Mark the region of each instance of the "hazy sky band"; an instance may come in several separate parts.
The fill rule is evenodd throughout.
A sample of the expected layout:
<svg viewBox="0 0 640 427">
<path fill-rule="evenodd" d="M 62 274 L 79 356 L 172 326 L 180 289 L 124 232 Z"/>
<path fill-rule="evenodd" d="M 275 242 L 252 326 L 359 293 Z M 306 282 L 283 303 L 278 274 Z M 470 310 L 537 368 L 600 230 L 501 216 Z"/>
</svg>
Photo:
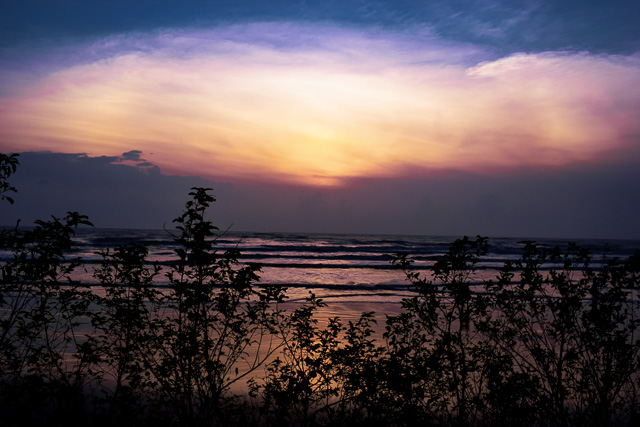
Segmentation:
<svg viewBox="0 0 640 427">
<path fill-rule="evenodd" d="M 221 26 L 210 30 L 167 30 L 109 37 L 75 47 L 73 64 L 65 64 L 64 48 L 47 56 L 51 72 L 43 65 L 27 86 L 23 77 L 5 73 L 5 96 L 0 99 L 0 137 L 10 150 L 85 152 L 91 155 L 117 155 L 135 148 L 165 173 L 202 175 L 209 178 L 291 182 L 315 185 L 335 185 L 358 177 L 403 177 L 408 172 L 450 169 L 487 173 L 523 168 L 555 167 L 617 159 L 640 134 L 640 54 L 610 55 L 575 52 L 516 53 L 502 58 L 473 44 L 447 42 L 425 30 L 388 31 L 379 28 L 351 29 L 335 24 L 307 24 L 279 22 Z"/>
</svg>

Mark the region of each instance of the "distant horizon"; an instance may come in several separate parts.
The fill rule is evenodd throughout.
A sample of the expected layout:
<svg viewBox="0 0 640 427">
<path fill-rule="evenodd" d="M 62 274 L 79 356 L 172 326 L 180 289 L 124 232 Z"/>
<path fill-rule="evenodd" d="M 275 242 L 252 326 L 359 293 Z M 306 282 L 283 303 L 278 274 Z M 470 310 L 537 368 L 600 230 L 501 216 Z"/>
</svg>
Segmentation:
<svg viewBox="0 0 640 427">
<path fill-rule="evenodd" d="M 114 159 L 42 152 L 21 154 L 18 170 L 8 181 L 19 190 L 13 196 L 15 204 L 1 206 L 3 222 L 14 224 L 20 218 L 25 226 L 35 220 L 64 215 L 68 211 L 76 211 L 88 216 L 97 227 L 106 228 L 160 229 L 181 213 L 191 187 L 210 187 L 217 199 L 208 212 L 219 228 L 236 227 L 243 230 L 273 230 L 317 233 L 463 236 L 525 236 L 568 239 L 640 239 L 640 224 L 636 219 L 640 206 L 640 200 L 631 194 L 640 181 L 640 169 L 631 164 L 625 167 L 605 168 L 596 173 L 593 169 L 556 171 L 549 176 L 527 175 L 495 178 L 472 174 L 453 174 L 447 179 L 437 178 L 433 180 L 362 181 L 351 188 L 334 189 L 329 192 L 293 186 L 283 189 L 265 184 L 215 182 L 199 177 L 165 175 L 157 168 L 146 168 L 114 163 Z"/>
<path fill-rule="evenodd" d="M 456 239 L 465 237 L 474 238 L 477 236 L 488 238 L 490 243 L 492 239 L 503 239 L 527 241 L 531 241 L 541 243 L 541 241 L 561 241 L 564 243 L 569 243 L 581 241 L 595 241 L 610 242 L 615 241 L 640 242 L 640 238 L 632 238 L 582 237 L 524 236 L 498 236 L 475 234 L 417 234 L 395 233 L 360 233 L 338 232 L 316 232 L 294 231 L 237 230 L 232 228 L 227 230 L 219 230 L 218 237 L 223 237 L 228 234 L 255 234 L 306 235 L 319 236 L 323 235 L 332 236 L 368 236 L 391 237 L 411 237 L 440 238 L 452 242 Z M 164 228 L 141 228 L 119 227 L 93 227 L 81 225 L 77 230 L 118 231 L 149 231 L 154 232 L 175 231 L 178 229 Z M 35 224 L 28 225 L 22 224 L 17 229 L 31 229 L 35 227 Z M 4 225 L 0 224 L 0 229 L 14 229 L 16 225 Z"/>
<path fill-rule="evenodd" d="M 505 0 L 481 0 L 459 4 L 441 0 L 422 2 L 380 0 L 313 4 L 284 0 L 268 5 L 254 0 L 173 2 L 165 0 L 132 2 L 118 0 L 90 7 L 78 0 L 58 4 L 41 0 L 0 4 L 0 153 L 20 152 L 20 167 L 9 180 L 18 190 L 14 205 L 0 206 L 2 222 L 26 221 L 77 211 L 89 216 L 98 226 L 140 228 L 166 223 L 181 212 L 190 187 L 212 187 L 219 201 L 212 208 L 212 216 L 222 229 L 232 224 L 244 230 L 299 230 L 306 233 L 342 233 L 396 235 L 435 235 L 538 236 L 550 238 L 640 239 L 640 58 L 640 1 L 628 0 L 610 3 L 588 0 L 576 5 L 549 0 L 516 3 Z"/>
</svg>

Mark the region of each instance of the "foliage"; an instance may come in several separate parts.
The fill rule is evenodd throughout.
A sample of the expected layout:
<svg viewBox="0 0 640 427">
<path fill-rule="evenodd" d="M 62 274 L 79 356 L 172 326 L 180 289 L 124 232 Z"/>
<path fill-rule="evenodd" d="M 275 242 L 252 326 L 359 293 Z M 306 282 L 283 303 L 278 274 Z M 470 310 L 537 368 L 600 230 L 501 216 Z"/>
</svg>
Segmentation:
<svg viewBox="0 0 640 427">
<path fill-rule="evenodd" d="M 51 221 L 36 221 L 34 229 L 24 231 L 15 228 L 2 234 L 1 247 L 10 251 L 11 255 L 0 267 L 0 373 L 2 397 L 10 399 L 19 396 L 27 400 L 27 405 L 33 403 L 31 399 L 40 399 L 38 387 L 45 387 L 55 391 L 56 398 L 48 403 L 53 414 L 61 415 L 70 405 L 82 408 L 82 395 L 91 378 L 94 360 L 90 350 L 92 338 L 83 332 L 82 325 L 91 313 L 90 307 L 91 295 L 83 285 L 72 279 L 72 273 L 80 264 L 80 260 L 67 257 L 66 253 L 71 247 L 73 234 L 79 225 L 92 225 L 85 216 L 70 211 L 65 218 L 52 217 Z"/>
<path fill-rule="evenodd" d="M 149 267 L 146 262 L 148 248 L 140 244 L 133 244 L 125 246 L 119 246 L 112 251 L 108 248 L 100 253 L 103 259 L 102 265 L 94 271 L 94 277 L 98 279 L 104 290 L 103 294 L 97 297 L 96 306 L 101 308 L 92 312 L 92 323 L 96 330 L 95 352 L 99 355 L 98 372 L 105 403 L 108 410 L 105 418 L 110 420 L 109 424 L 132 424 L 145 405 L 144 397 L 147 391 L 148 372 L 145 368 L 143 348 L 144 337 L 152 321 L 150 306 L 161 297 L 160 291 L 156 289 L 154 280 L 161 270 L 158 266 Z"/>
<path fill-rule="evenodd" d="M 259 267 L 240 264 L 238 250 L 217 251 L 218 230 L 206 215 L 214 199 L 208 188 L 193 188 L 182 214 L 175 219 L 175 260 L 162 267 L 150 262 L 148 248 L 138 243 L 100 251 L 102 262 L 91 272 L 98 285 L 90 287 L 78 280 L 87 265 L 71 254 L 76 228 L 91 225 L 87 217 L 70 211 L 65 217 L 36 222 L 30 230 L 16 227 L 0 232 L 0 411 L 4 425 L 42 424 L 157 425 L 413 425 L 417 423 L 439 425 L 636 425 L 640 411 L 640 308 L 637 293 L 640 270 L 640 251 L 625 261 L 604 257 L 596 263 L 585 249 L 570 244 L 565 251 L 524 241 L 521 257 L 506 263 L 493 280 L 480 273 L 491 246 L 485 237 L 458 239 L 427 271 L 419 273 L 408 254 L 395 255 L 392 262 L 403 271 L 414 293 L 402 301 L 400 313 L 387 316 L 381 341 L 373 337 L 381 328 L 372 312 L 361 313 L 356 321 L 344 322 L 339 318 L 324 319 L 318 313 L 326 304 L 314 295 L 284 311 L 286 289 L 257 286 Z M 0 160 L 0 195 L 12 203 L 6 193 L 16 191 L 6 181 L 17 167 L 16 155 L 1 155 Z"/>
<path fill-rule="evenodd" d="M 319 326 L 318 320 L 314 315 L 319 308 L 327 305 L 312 293 L 302 305 L 294 310 L 277 325 L 277 331 L 283 342 L 282 352 L 267 366 L 266 375 L 262 382 L 253 384 L 253 393 L 260 393 L 262 399 L 260 409 L 265 418 L 264 422 L 275 425 L 311 425 L 331 423 L 341 424 L 348 420 L 352 423 L 375 418 L 379 409 L 372 406 L 372 397 L 376 395 L 378 387 L 378 358 L 382 350 L 371 337 L 373 330 L 371 326 L 375 321 L 371 312 L 362 313 L 357 321 L 344 325 L 338 317 L 328 319 L 324 327 Z"/>
<path fill-rule="evenodd" d="M 9 154 L 0 153 L 0 200 L 6 200 L 12 205 L 14 202 L 13 198 L 9 197 L 6 193 L 17 192 L 16 188 L 10 185 L 7 180 L 9 176 L 16 172 L 19 163 L 18 158 L 18 154 L 15 153 Z"/>
<path fill-rule="evenodd" d="M 248 378 L 277 349 L 271 333 L 280 315 L 276 303 L 284 299 L 283 290 L 275 287 L 264 289 L 253 288 L 252 282 L 258 279 L 258 267 L 251 265 L 236 268 L 238 252 L 230 249 L 219 255 L 214 248 L 216 227 L 204 217 L 205 211 L 214 199 L 204 188 L 194 188 L 190 194 L 194 200 L 187 202 L 185 212 L 173 221 L 178 224 L 179 235 L 174 239 L 181 246 L 175 251 L 179 258 L 166 274 L 170 290 L 154 303 L 152 320 L 142 340 L 146 356 L 144 363 L 150 374 L 150 385 L 153 389 L 155 397 L 183 423 L 190 425 L 224 421 L 224 407 L 231 402 L 226 398 L 231 386 Z"/>
<path fill-rule="evenodd" d="M 520 259 L 506 263 L 496 280 L 476 281 L 475 286 L 485 292 L 471 292 L 469 280 L 480 257 L 486 253 L 486 238 L 477 238 L 475 242 L 465 238 L 453 243 L 448 252 L 433 266 L 431 279 L 423 278 L 409 269 L 410 261 L 402 254 L 395 258 L 417 291 L 417 296 L 403 301 L 404 312 L 387 321 L 388 371 L 401 380 L 389 386 L 400 397 L 402 412 L 419 414 L 444 424 L 463 425 L 519 424 L 524 425 L 632 425 L 640 408 L 638 397 L 638 377 L 640 347 L 638 315 L 640 307 L 635 291 L 638 284 L 633 258 L 623 263 L 616 259 L 603 259 L 602 265 L 594 267 L 587 251 L 571 243 L 565 253 L 558 248 L 545 249 L 532 242 L 523 242 L 523 254 Z"/>
<path fill-rule="evenodd" d="M 564 254 L 557 249 L 549 250 L 525 241 L 523 257 L 512 264 L 507 262 L 496 282 L 487 283 L 486 303 L 491 309 L 484 318 L 481 327 L 502 354 L 513 362 L 515 374 L 535 386 L 536 408 L 541 419 L 553 419 L 560 425 L 604 425 L 632 419 L 638 409 L 638 356 L 640 349 L 638 309 L 638 300 L 627 286 L 632 284 L 632 274 L 616 259 L 605 259 L 599 268 L 594 267 L 586 250 L 571 244 Z M 550 269 L 545 275 L 540 270 L 545 266 Z"/>
<path fill-rule="evenodd" d="M 389 378 L 389 391 L 399 397 L 398 407 L 403 413 L 458 424 L 477 423 L 481 417 L 484 400 L 486 371 L 490 368 L 477 356 L 488 347 L 472 323 L 479 311 L 478 300 L 472 293 L 471 287 L 476 265 L 488 249 L 487 239 L 480 237 L 473 241 L 466 237 L 454 242 L 444 256 L 433 265 L 430 277 L 423 277 L 410 269 L 411 261 L 406 255 L 399 254 L 393 261 L 401 267 L 416 290 L 416 296 L 402 301 L 403 313 L 388 318 L 386 335 L 388 351 L 385 361 L 388 371 L 394 373 Z"/>
</svg>

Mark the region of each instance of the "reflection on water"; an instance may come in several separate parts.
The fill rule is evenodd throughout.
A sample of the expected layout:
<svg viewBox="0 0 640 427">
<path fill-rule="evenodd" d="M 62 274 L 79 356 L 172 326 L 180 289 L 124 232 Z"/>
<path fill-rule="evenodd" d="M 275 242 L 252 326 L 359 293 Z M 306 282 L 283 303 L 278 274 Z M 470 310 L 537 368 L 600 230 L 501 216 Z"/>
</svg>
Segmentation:
<svg viewBox="0 0 640 427">
<path fill-rule="evenodd" d="M 330 234 L 229 232 L 216 239 L 217 250 L 236 249 L 240 251 L 239 262 L 257 264 L 262 267 L 259 284 L 288 286 L 290 298 L 295 300 L 306 297 L 311 290 L 318 295 L 336 301 L 367 302 L 396 302 L 408 295 L 408 285 L 403 274 L 390 263 L 391 257 L 398 253 L 408 253 L 414 261 L 413 267 L 418 271 L 428 268 L 444 254 L 455 237 L 445 236 L 397 236 Z M 176 245 L 171 234 L 165 230 L 109 229 L 82 228 L 76 233 L 74 249 L 70 256 L 83 257 L 84 268 L 77 269 L 74 277 L 87 284 L 97 283 L 93 276 L 94 269 L 101 260 L 100 251 L 131 243 L 146 244 L 149 249 L 149 263 L 167 264 L 175 260 Z M 482 280 L 495 278 L 506 261 L 517 259 L 522 251 L 522 238 L 491 238 L 489 242 L 489 252 L 476 267 L 475 284 L 481 286 Z M 640 241 L 626 240 L 605 241 L 584 239 L 575 241 L 579 246 L 589 249 L 593 257 L 593 266 L 597 268 L 604 256 L 626 258 L 640 247 Z M 537 239 L 540 246 L 567 248 L 568 241 L 559 239 Z M 161 274 L 156 279 L 157 286 L 166 285 L 166 280 Z M 0 258 L 9 255 L 0 251 Z"/>
</svg>

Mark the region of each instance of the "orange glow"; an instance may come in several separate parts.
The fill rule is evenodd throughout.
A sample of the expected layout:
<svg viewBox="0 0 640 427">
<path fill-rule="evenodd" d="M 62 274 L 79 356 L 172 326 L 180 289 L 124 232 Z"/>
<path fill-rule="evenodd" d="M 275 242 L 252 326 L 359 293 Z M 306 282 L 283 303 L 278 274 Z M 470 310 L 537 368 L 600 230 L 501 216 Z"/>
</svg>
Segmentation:
<svg viewBox="0 0 640 427">
<path fill-rule="evenodd" d="M 56 71 L 11 98 L 0 98 L 0 141 L 3 150 L 19 151 L 40 150 L 86 153 L 90 155 L 116 155 L 136 148 L 165 173 L 208 177 L 295 183 L 319 186 L 336 186 L 348 178 L 404 175 L 407 170 L 448 168 L 489 172 L 494 168 L 544 167 L 596 161 L 606 151 L 622 149 L 625 136 L 640 133 L 640 58 L 632 57 L 625 60 L 582 54 L 517 55 L 471 67 L 440 62 L 411 63 L 407 52 L 389 58 L 370 47 L 361 51 L 355 59 L 330 50 L 308 52 L 301 50 L 286 52 L 258 45 L 222 53 L 209 51 L 182 57 L 162 53 L 132 53 Z"/>
</svg>

